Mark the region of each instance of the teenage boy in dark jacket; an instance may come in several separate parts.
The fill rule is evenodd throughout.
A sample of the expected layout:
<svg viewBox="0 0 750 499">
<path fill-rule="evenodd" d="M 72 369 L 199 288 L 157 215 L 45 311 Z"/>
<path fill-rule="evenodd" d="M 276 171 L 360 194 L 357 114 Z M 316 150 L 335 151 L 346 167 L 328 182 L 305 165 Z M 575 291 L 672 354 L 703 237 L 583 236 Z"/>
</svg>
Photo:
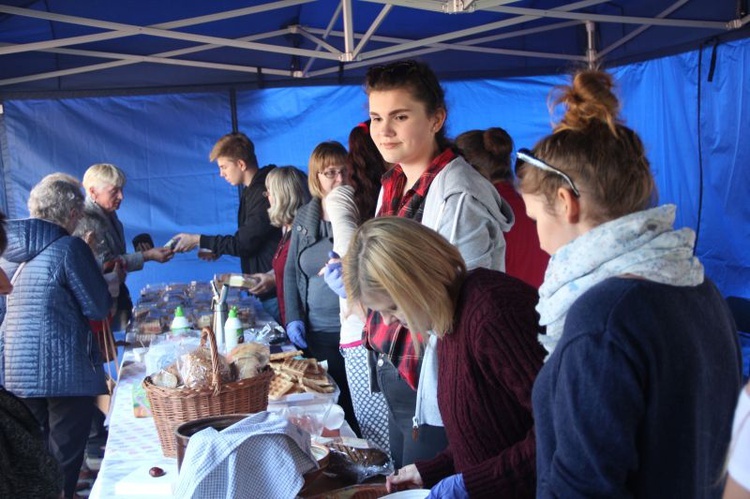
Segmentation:
<svg viewBox="0 0 750 499">
<path fill-rule="evenodd" d="M 213 260 L 224 254 L 240 257 L 242 273 L 249 274 L 267 272 L 271 268 L 271 262 L 281 236 L 281 230 L 271 225 L 268 213 L 269 203 L 265 193 L 265 177 L 275 167 L 271 165 L 259 168 L 252 141 L 243 133 L 235 132 L 222 136 L 214 146 L 209 156 L 211 161 L 216 161 L 221 177 L 234 186 L 243 186 L 238 213 L 238 231 L 233 235 L 222 235 L 178 234 L 172 239 L 178 239 L 175 252 L 189 251 L 198 246 L 203 251 L 198 255 L 205 260 Z M 270 290 L 264 294 L 258 296 L 267 312 L 278 321 L 279 317 L 278 304 L 274 290 Z"/>
</svg>

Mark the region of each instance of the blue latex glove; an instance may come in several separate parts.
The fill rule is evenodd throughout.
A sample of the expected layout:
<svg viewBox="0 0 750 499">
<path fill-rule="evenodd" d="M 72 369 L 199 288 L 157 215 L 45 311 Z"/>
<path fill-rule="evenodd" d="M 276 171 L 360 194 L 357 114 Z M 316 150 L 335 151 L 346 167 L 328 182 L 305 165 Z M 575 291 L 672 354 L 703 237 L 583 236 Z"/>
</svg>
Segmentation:
<svg viewBox="0 0 750 499">
<path fill-rule="evenodd" d="M 454 499 L 468 499 L 468 492 L 465 486 L 462 474 L 454 474 L 442 480 L 432 487 L 428 496 L 427 499 L 443 499 L 447 498 Z"/>
<path fill-rule="evenodd" d="M 286 329 L 287 335 L 292 342 L 299 348 L 307 348 L 307 344 L 305 340 L 306 333 L 305 328 L 304 322 L 300 320 L 295 320 L 286 325 Z"/>
<path fill-rule="evenodd" d="M 325 266 L 324 275 L 324 279 L 330 289 L 336 293 L 341 298 L 345 298 L 347 297 L 343 279 L 342 264 L 339 260 L 338 262 L 330 263 Z M 333 259 L 339 259 L 339 255 L 332 251 L 329 253 L 329 257 Z"/>
</svg>

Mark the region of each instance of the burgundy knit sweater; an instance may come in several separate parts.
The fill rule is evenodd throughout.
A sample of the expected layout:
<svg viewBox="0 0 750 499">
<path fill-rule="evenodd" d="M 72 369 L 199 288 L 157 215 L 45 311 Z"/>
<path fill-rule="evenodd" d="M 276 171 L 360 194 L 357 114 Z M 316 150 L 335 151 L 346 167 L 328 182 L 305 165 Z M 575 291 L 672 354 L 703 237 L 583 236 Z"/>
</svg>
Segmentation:
<svg viewBox="0 0 750 499">
<path fill-rule="evenodd" d="M 535 439 L 531 407 L 531 392 L 534 380 L 542 365 L 545 352 L 536 339 L 540 329 L 535 308 L 538 298 L 536 290 L 519 280 L 497 271 L 478 269 L 469 273 L 460 293 L 454 330 L 438 342 L 438 402 L 449 443 L 448 449 L 431 460 L 415 462 L 425 486 L 431 486 L 451 474 L 462 473 L 470 497 L 535 497 Z"/>
</svg>

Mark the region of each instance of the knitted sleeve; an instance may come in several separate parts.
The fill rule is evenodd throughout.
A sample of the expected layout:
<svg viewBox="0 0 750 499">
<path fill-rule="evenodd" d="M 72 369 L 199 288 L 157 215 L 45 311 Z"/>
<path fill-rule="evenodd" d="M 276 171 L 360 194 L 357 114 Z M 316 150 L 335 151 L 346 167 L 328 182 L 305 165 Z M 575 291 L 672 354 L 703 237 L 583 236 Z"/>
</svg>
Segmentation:
<svg viewBox="0 0 750 499">
<path fill-rule="evenodd" d="M 536 294 L 528 286 L 519 287 L 520 281 L 509 286 L 503 304 L 494 304 L 494 312 L 485 311 L 484 318 L 477 326 L 473 337 L 473 348 L 478 366 L 488 383 L 501 387 L 513 396 L 498 415 L 508 427 L 517 427 L 526 424 L 528 429 L 524 437 L 495 456 L 463 472 L 465 484 L 471 497 L 517 497 L 527 494 L 529 485 L 535 481 L 536 471 L 535 433 L 531 417 L 532 408 L 531 393 L 534 381 L 542 365 L 544 353 L 537 340 L 538 321 L 534 307 Z"/>
</svg>

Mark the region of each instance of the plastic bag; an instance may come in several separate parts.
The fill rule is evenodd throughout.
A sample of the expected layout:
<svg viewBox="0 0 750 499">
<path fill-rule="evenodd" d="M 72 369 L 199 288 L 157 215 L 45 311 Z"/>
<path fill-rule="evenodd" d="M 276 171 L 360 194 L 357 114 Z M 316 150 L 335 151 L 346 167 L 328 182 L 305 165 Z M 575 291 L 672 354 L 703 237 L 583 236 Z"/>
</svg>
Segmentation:
<svg viewBox="0 0 750 499">
<path fill-rule="evenodd" d="M 359 484 L 377 475 L 388 476 L 394 472 L 393 463 L 388 453 L 366 439 L 346 438 L 338 437 L 324 444 L 330 449 L 329 464 L 323 473 L 351 484 Z"/>
<path fill-rule="evenodd" d="M 275 322 L 269 322 L 259 329 L 257 328 L 250 328 L 245 331 L 245 337 L 246 341 L 270 344 L 275 344 L 283 342 L 287 340 L 285 329 Z"/>
<path fill-rule="evenodd" d="M 176 361 L 179 356 L 195 349 L 200 345 L 200 331 L 188 330 L 180 334 L 166 333 L 154 335 L 148 350 L 144 355 L 144 359 L 147 374 L 153 374 L 167 368 Z"/>
<path fill-rule="evenodd" d="M 204 346 L 182 355 L 178 359 L 177 366 L 184 386 L 191 388 L 208 388 L 212 386 L 213 373 L 212 356 L 209 348 Z M 222 382 L 229 382 L 233 381 L 233 376 L 229 364 L 223 355 L 218 354 L 219 367 L 219 371 Z"/>
</svg>

